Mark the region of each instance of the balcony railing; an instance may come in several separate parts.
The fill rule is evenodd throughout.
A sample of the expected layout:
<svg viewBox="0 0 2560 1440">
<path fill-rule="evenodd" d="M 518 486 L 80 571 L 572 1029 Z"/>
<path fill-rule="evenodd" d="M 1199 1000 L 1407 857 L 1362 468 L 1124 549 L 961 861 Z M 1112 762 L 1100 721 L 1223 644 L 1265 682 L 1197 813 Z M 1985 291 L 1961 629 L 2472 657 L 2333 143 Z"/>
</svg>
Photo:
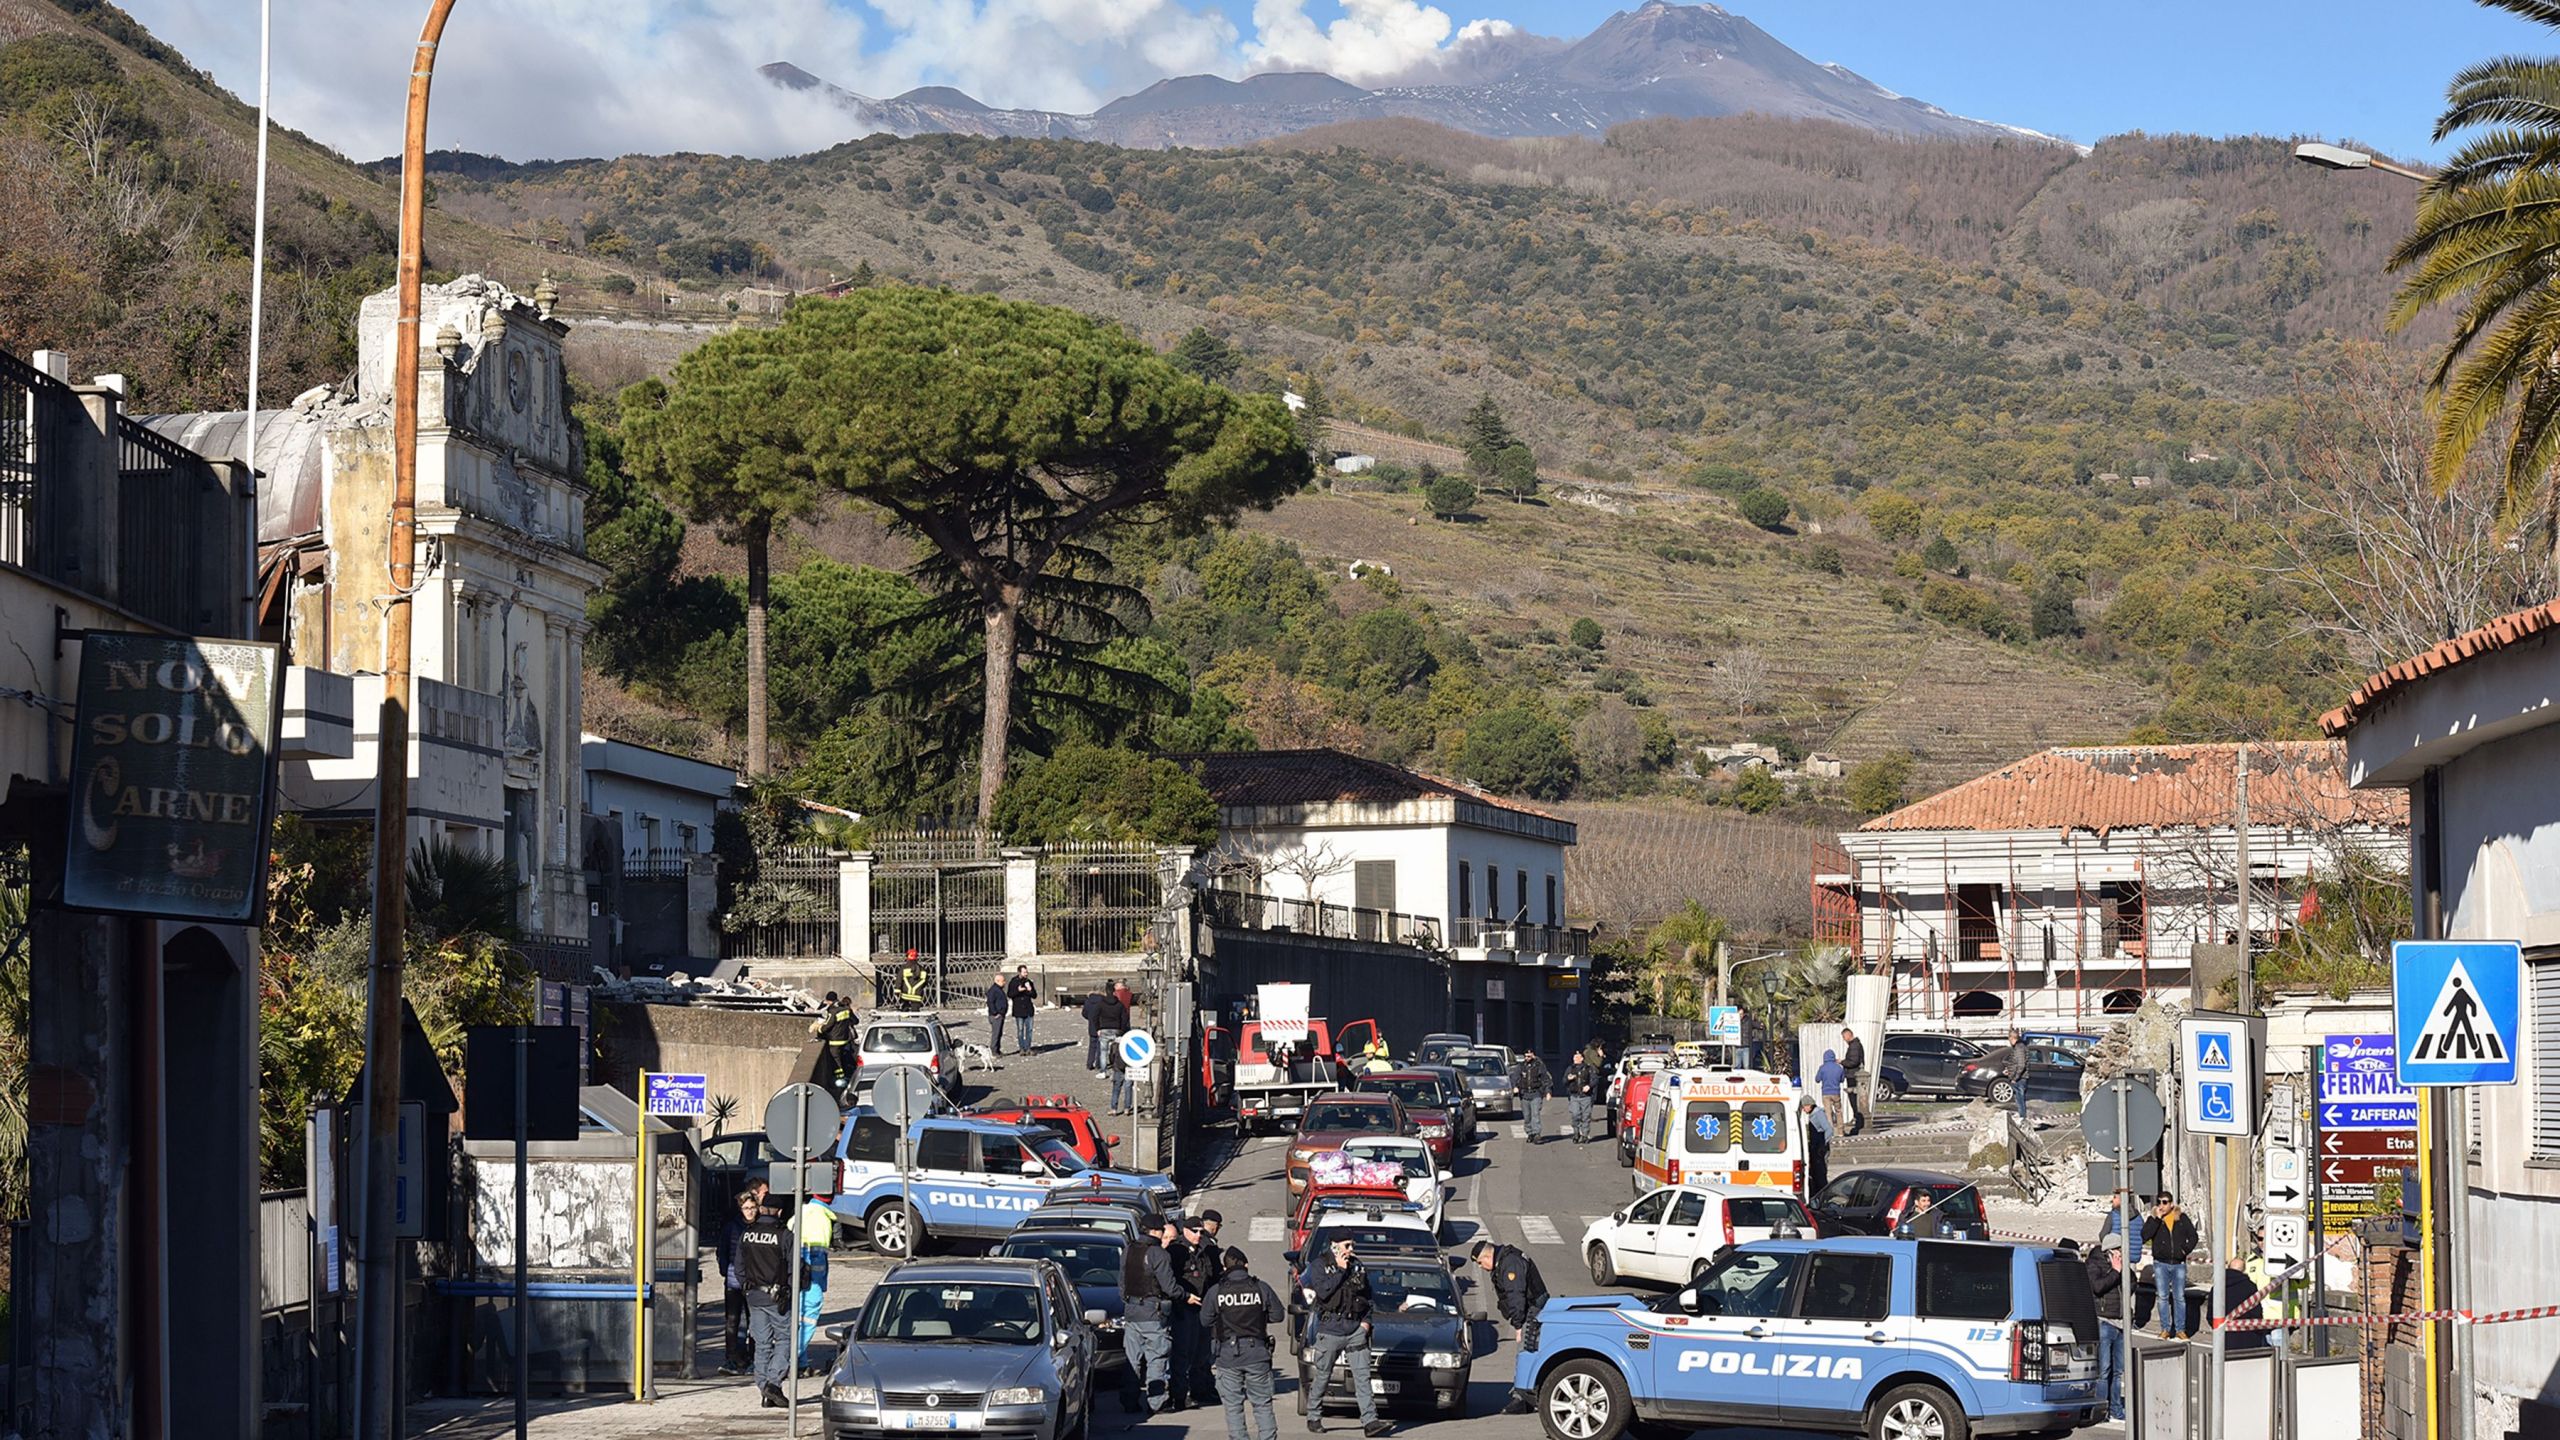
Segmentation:
<svg viewBox="0 0 2560 1440">
<path fill-rule="evenodd" d="M 183 635 L 228 636 L 238 631 L 250 583 L 243 562 L 254 502 L 244 471 L 208 460 L 119 413 L 114 396 L 89 396 L 14 355 L 0 351 L 0 560 L 68 589 L 81 591 Z"/>
<path fill-rule="evenodd" d="M 1214 888 L 1200 896 L 1199 905 L 1211 924 L 1225 928 L 1283 931 L 1341 939 L 1410 946 L 1435 951 L 1443 948 L 1440 923 L 1436 917 Z"/>
<path fill-rule="evenodd" d="M 1501 950 L 1587 959 L 1590 953 L 1591 931 L 1582 928 L 1464 917 L 1452 923 L 1454 947 L 1460 951 Z"/>
</svg>

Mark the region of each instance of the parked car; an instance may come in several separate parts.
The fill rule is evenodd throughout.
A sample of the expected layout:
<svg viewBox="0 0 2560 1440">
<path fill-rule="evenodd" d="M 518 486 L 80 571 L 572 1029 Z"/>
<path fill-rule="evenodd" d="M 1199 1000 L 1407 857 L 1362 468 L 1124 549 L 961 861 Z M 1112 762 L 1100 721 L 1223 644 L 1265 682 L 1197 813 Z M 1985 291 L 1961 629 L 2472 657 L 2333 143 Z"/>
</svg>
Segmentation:
<svg viewBox="0 0 2560 1440">
<path fill-rule="evenodd" d="M 2028 1099 L 2074 1104 L 2081 1100 L 2085 1064 L 2081 1056 L 2066 1050 L 2031 1042 L 2025 1046 L 2027 1055 L 2026 1087 Z M 1959 1091 L 1970 1096 L 1985 1096 L 2000 1104 L 2014 1103 L 2017 1085 L 2006 1071 L 2014 1048 L 2003 1046 L 1964 1063 L 1959 1074 Z"/>
<path fill-rule="evenodd" d="M 1648 1302 L 1619 1296 L 1555 1297 L 1540 1311 L 1538 1339 L 1518 1350 L 1510 1396 L 1536 1413 L 1548 1440 L 1622 1440 L 1717 1426 L 1777 1427 L 1887 1439 L 2064 1433 L 2103 1420 L 2106 1405 L 2097 1388 L 2098 1321 L 2078 1255 L 2047 1247 L 1859 1238 L 1757 1242 L 1734 1248 L 1692 1284 Z"/>
<path fill-rule="evenodd" d="M 1620 1109 L 1615 1114 L 1615 1152 L 1621 1168 L 1632 1168 L 1635 1164 L 1637 1149 L 1648 1105 L 1657 1091 L 1657 1081 L 1664 1070 L 1637 1073 L 1628 1078 Z"/>
<path fill-rule="evenodd" d="M 1022 1215 L 1069 1195 L 1094 1196 L 1116 1190 L 1174 1192 L 1170 1176 L 1094 1170 L 1047 1129 L 966 1116 L 928 1116 L 909 1125 L 909 1164 L 902 1177 L 897 1129 L 872 1110 L 858 1109 L 848 1117 L 836 1150 L 843 1190 L 830 1202 L 842 1224 L 859 1227 L 879 1254 L 904 1257 L 939 1238 L 995 1239 L 1008 1232 Z"/>
<path fill-rule="evenodd" d="M 1464 1414 L 1472 1358 L 1467 1325 L 1449 1269 L 1436 1250 L 1417 1252 L 1369 1249 L 1354 1243 L 1365 1276 L 1371 1304 L 1371 1385 L 1380 1408 L 1456 1417 Z M 1327 1405 L 1353 1405 L 1346 1356 L 1327 1377 L 1310 1373 L 1313 1314 L 1304 1314 L 1297 1320 L 1297 1401 L 1300 1414 L 1317 1414 Z"/>
<path fill-rule="evenodd" d="M 1658 1188 L 1590 1224 L 1581 1240 L 1586 1263 L 1595 1284 L 1616 1285 L 1622 1278 L 1676 1284 L 1693 1281 L 1731 1246 L 1753 1240 L 1815 1236 L 1819 1227 L 1805 1205 L 1791 1194 L 1768 1187 L 1696 1182 Z"/>
<path fill-rule="evenodd" d="M 1089 1164 L 1106 1167 L 1111 1164 L 1111 1149 L 1122 1141 L 1120 1135 L 1103 1133 L 1090 1109 L 1063 1094 L 1026 1096 L 1023 1100 L 993 1099 L 969 1107 L 968 1114 L 1018 1123 L 1037 1125 L 1052 1131 Z"/>
<path fill-rule="evenodd" d="M 1879 1167 L 1854 1170 L 1832 1178 L 1808 1205 L 1824 1235 L 1891 1235 L 1910 1216 L 1914 1197 L 1925 1192 L 1931 1197 L 1932 1207 L 1946 1216 L 1948 1225 L 1960 1228 L 1973 1238 L 1987 1238 L 1987 1221 L 1977 1185 L 1965 1177 L 1925 1169 Z"/>
<path fill-rule="evenodd" d="M 1098 1311 L 1103 1318 L 1092 1322 L 1098 1338 L 1096 1376 L 1118 1378 L 1127 1366 L 1121 1328 L 1125 1303 L 1121 1286 L 1124 1258 L 1132 1237 L 1106 1230 L 1036 1227 L 1027 1223 L 996 1243 L 989 1253 L 992 1258 L 1045 1260 L 1056 1263 L 1076 1290 L 1081 1311 L 1089 1316 Z"/>
<path fill-rule="evenodd" d="M 1627 1087 L 1636 1076 L 1652 1074 L 1673 1064 L 1673 1052 L 1668 1044 L 1640 1044 L 1631 1046 L 1621 1054 L 1612 1067 L 1606 1102 L 1613 1128 L 1620 1123 L 1630 1107 L 1626 1100 Z"/>
<path fill-rule="evenodd" d="M 1423 1141 L 1407 1137 L 1361 1137 L 1343 1143 L 1342 1153 L 1356 1160 L 1375 1160 L 1396 1164 L 1402 1172 L 1404 1192 L 1436 1234 L 1445 1227 L 1445 1205 L 1448 1183 L 1454 1178 L 1451 1171 L 1441 1166 Z"/>
<path fill-rule="evenodd" d="M 1517 1086 L 1512 1052 L 1505 1046 L 1477 1046 L 1456 1052 L 1451 1060 L 1461 1072 L 1481 1114 L 1515 1117 L 1521 1114 L 1521 1101 Z"/>
<path fill-rule="evenodd" d="M 943 1095 L 956 1097 L 963 1082 L 959 1052 L 939 1017 L 930 1013 L 877 1012 L 862 1024 L 858 1042 L 857 1103 L 865 1103 L 880 1070 L 893 1065 L 911 1065 L 926 1069 Z"/>
<path fill-rule="evenodd" d="M 1878 1067 L 1876 1094 L 1880 1099 L 1898 1101 L 1906 1098 L 1910 1088 L 1906 1074 L 1896 1066 L 1887 1064 Z"/>
<path fill-rule="evenodd" d="M 2104 1039 L 2100 1034 L 2081 1032 L 2030 1032 L 2022 1032 L 2020 1039 L 2031 1044 L 2043 1044 L 2084 1057 Z"/>
<path fill-rule="evenodd" d="M 1344 1140 L 1365 1135 L 1416 1135 L 1416 1129 L 1401 1100 L 1392 1094 L 1337 1091 L 1308 1101 L 1298 1132 L 1290 1147 L 1286 1163 L 1288 1189 L 1293 1198 L 1306 1190 L 1308 1160 L 1319 1151 L 1338 1149 Z"/>
<path fill-rule="evenodd" d="M 1463 1074 L 1452 1064 L 1417 1064 L 1404 1067 L 1410 1071 L 1433 1074 L 1441 1078 L 1445 1095 L 1450 1107 L 1454 1139 L 1458 1145 L 1471 1144 L 1478 1136 L 1478 1115 L 1476 1102 Z"/>
<path fill-rule="evenodd" d="M 1960 1084 L 1961 1066 L 1967 1061 L 1980 1058 L 1985 1047 L 1961 1037 L 1942 1033 L 1888 1033 L 1881 1045 L 1880 1064 L 1898 1070 L 1904 1079 L 1901 1094 L 1920 1093 L 1951 1096 L 1963 1093 Z"/>
<path fill-rule="evenodd" d="M 1094 1324 L 1104 1316 L 1084 1309 L 1062 1268 L 1043 1259 L 979 1259 L 900 1263 L 874 1286 L 857 1320 L 841 1330 L 844 1346 L 824 1389 L 823 1430 L 830 1440 L 960 1428 L 1033 1440 L 1065 1440 L 1088 1432 L 1098 1345 Z"/>
<path fill-rule="evenodd" d="M 1430 1146 L 1436 1161 L 1444 1167 L 1451 1164 L 1456 1143 L 1456 1118 L 1445 1083 L 1433 1072 L 1407 1069 L 1375 1073 L 1359 1077 L 1350 1087 L 1356 1092 L 1392 1094 L 1402 1102 L 1418 1136 Z"/>
<path fill-rule="evenodd" d="M 1411 1057 L 1412 1063 L 1417 1066 L 1445 1064 L 1456 1051 L 1472 1047 L 1478 1043 L 1472 1036 L 1450 1032 L 1438 1032 L 1426 1036 L 1417 1044 Z"/>
<path fill-rule="evenodd" d="M 1400 1185 L 1334 1184 L 1316 1183 L 1299 1199 L 1289 1228 L 1291 1255 L 1313 1255 L 1320 1247 L 1314 1237 L 1327 1228 L 1349 1228 L 1355 1239 L 1371 1244 L 1421 1246 L 1437 1250 L 1436 1232 Z"/>
</svg>

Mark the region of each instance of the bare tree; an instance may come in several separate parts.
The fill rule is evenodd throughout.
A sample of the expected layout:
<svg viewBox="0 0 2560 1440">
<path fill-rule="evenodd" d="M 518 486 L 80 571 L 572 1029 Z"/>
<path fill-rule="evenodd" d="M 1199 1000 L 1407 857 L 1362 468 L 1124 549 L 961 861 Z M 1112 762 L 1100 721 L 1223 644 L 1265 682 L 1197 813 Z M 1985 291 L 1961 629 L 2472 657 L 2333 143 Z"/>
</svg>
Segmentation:
<svg viewBox="0 0 2560 1440">
<path fill-rule="evenodd" d="M 1739 717 L 1756 708 L 1765 693 L 1770 677 L 1770 666 L 1766 657 L 1757 649 L 1747 646 L 1738 646 L 1723 655 L 1709 672 L 1706 679 L 1710 692 L 1732 704 L 1735 716 Z"/>
<path fill-rule="evenodd" d="M 1336 850 L 1330 842 L 1322 842 L 1312 847 L 1302 844 L 1274 853 L 1267 861 L 1267 869 L 1295 878 L 1301 883 L 1305 900 L 1315 902 L 1317 888 L 1323 880 L 1352 868 L 1352 857 Z"/>
<path fill-rule="evenodd" d="M 2353 353 L 2329 388 L 2307 397 L 2293 465 L 2266 462 L 2281 556 L 2274 570 L 2293 593 L 2302 631 L 2337 638 L 2367 671 L 2405 658 L 2553 593 L 2552 555 L 2547 547 L 2499 530 L 2502 478 L 2489 460 L 2470 462 L 2450 478 L 2430 475 L 2425 461 L 2435 433 L 2416 378 L 2398 373 L 2375 351 Z M 2482 445 L 2475 456 L 2502 454 L 2501 446 Z"/>
</svg>

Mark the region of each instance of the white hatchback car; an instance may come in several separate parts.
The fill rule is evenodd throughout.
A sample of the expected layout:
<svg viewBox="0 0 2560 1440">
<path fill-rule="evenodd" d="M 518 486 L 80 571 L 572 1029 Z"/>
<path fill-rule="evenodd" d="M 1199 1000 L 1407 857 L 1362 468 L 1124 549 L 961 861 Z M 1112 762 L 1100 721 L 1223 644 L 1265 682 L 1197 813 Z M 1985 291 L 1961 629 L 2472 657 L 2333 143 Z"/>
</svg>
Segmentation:
<svg viewBox="0 0 2560 1440">
<path fill-rule="evenodd" d="M 865 1020 L 858 1039 L 857 1096 L 866 1103 L 873 1083 L 882 1069 L 906 1064 L 926 1070 L 945 1097 L 956 1096 L 963 1082 L 961 1056 L 939 1017 L 931 1013 L 879 1012 Z"/>
<path fill-rule="evenodd" d="M 1452 1172 L 1437 1167 L 1425 1141 L 1409 1137 L 1377 1136 L 1347 1140 L 1340 1149 L 1353 1159 L 1389 1162 L 1403 1167 L 1403 1185 L 1409 1198 L 1422 1207 L 1421 1215 L 1436 1236 L 1443 1231 L 1448 1184 L 1453 1178 Z"/>
<path fill-rule="evenodd" d="M 1691 1182 L 1657 1188 L 1590 1224 L 1581 1244 L 1593 1280 L 1600 1285 L 1616 1284 L 1621 1278 L 1682 1285 L 1702 1274 L 1722 1251 L 1743 1242 L 1772 1238 L 1783 1226 L 1808 1239 L 1818 1235 L 1816 1223 L 1799 1199 L 1787 1190 L 1765 1186 Z"/>
</svg>

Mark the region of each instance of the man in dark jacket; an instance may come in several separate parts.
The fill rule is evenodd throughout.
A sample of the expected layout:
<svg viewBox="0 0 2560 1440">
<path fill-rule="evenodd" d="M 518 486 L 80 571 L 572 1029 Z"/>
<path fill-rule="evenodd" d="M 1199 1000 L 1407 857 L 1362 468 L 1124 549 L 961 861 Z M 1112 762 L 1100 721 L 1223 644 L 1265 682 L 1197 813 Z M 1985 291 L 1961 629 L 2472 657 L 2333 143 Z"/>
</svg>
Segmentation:
<svg viewBox="0 0 2560 1440">
<path fill-rule="evenodd" d="M 1275 1375 L 1270 1328 L 1286 1322 L 1285 1306 L 1272 1288 L 1249 1273 L 1246 1256 L 1238 1249 L 1223 1252 L 1221 1277 L 1205 1292 L 1199 1320 L 1206 1331 L 1216 1392 L 1224 1407 L 1229 1440 L 1277 1440 L 1278 1430 L 1273 1405 Z"/>
<path fill-rule="evenodd" d="M 760 1214 L 760 1203 L 751 1187 L 736 1194 L 734 1212 L 726 1218 L 717 1246 L 717 1264 L 723 1281 L 726 1339 L 722 1374 L 743 1374 L 748 1367 L 748 1340 L 745 1332 L 746 1296 L 738 1268 L 740 1238 Z"/>
<path fill-rule="evenodd" d="M 1593 1106 L 1605 1091 L 1607 1081 L 1602 1067 L 1587 1060 L 1585 1051 L 1576 1049 L 1564 1078 L 1564 1087 L 1575 1144 L 1587 1143 L 1590 1118 Z"/>
<path fill-rule="evenodd" d="M 1009 1000 L 1002 977 L 992 979 L 984 997 L 987 1020 L 990 1027 L 991 1052 L 997 1056 L 1002 1056 L 1005 1022 L 1009 1012 Z"/>
<path fill-rule="evenodd" d="M 1196 1216 L 1186 1215 L 1177 1221 L 1177 1272 L 1185 1291 L 1205 1307 L 1207 1293 L 1224 1275 L 1223 1255 L 1210 1224 L 1215 1211 L 1205 1211 Z M 1186 1396 L 1195 1404 L 1207 1405 L 1216 1396 L 1211 1356 L 1202 1336 L 1188 1326 L 1176 1327 L 1176 1360 L 1172 1383 L 1176 1394 Z"/>
<path fill-rule="evenodd" d="M 1365 1270 L 1354 1257 L 1352 1240 L 1341 1238 L 1330 1242 L 1308 1265 L 1300 1281 L 1313 1313 L 1313 1335 L 1307 1371 L 1311 1388 L 1306 1415 L 1309 1432 L 1322 1433 L 1322 1403 L 1338 1360 L 1345 1364 L 1365 1436 L 1382 1436 L 1392 1427 L 1378 1416 L 1373 1383 L 1369 1292 Z"/>
<path fill-rule="evenodd" d="M 1103 1060 L 1100 1043 L 1101 1016 L 1111 997 L 1107 988 L 1087 993 L 1081 1008 L 1081 1013 L 1088 1030 L 1088 1047 L 1086 1063 L 1088 1071 L 1098 1074 L 1103 1070 Z"/>
<path fill-rule="evenodd" d="M 761 1211 L 750 1192 L 739 1204 L 743 1220 L 753 1207 L 753 1217 L 743 1225 L 736 1246 L 739 1287 L 744 1293 L 752 1340 L 755 1377 L 765 1408 L 784 1408 L 788 1403 L 781 1387 L 791 1378 L 797 1346 L 792 1332 L 798 1309 L 797 1297 L 789 1294 L 791 1263 L 797 1241 L 781 1216 Z"/>
<path fill-rule="evenodd" d="M 1033 1020 L 1038 998 L 1038 985 L 1029 975 L 1027 965 L 1018 965 L 1015 974 L 1005 985 L 1005 992 L 1015 1029 L 1018 1053 L 1028 1055 L 1033 1051 Z"/>
<path fill-rule="evenodd" d="M 2191 1333 L 2193 1320 L 2186 1298 L 2188 1262 L 2198 1244 L 2198 1233 L 2192 1220 L 2177 1207 L 2173 1194 L 2162 1192 L 2155 1199 L 2153 1214 L 2143 1221 L 2142 1242 L 2153 1257 L 2153 1282 L 2157 1298 L 2155 1310 L 2162 1338 L 2181 1337 Z"/>
<path fill-rule="evenodd" d="M 1514 1338 L 1525 1341 L 1549 1295 L 1538 1266 L 1516 1247 L 1479 1240 L 1470 1250 L 1471 1261 L 1492 1276 L 1497 1311 L 1513 1330 Z"/>
<path fill-rule="evenodd" d="M 2108 1232 L 2086 1258 L 2085 1266 L 2099 1322 L 2098 1388 L 2113 1420 L 2124 1419 L 2123 1373 L 2125 1358 L 2124 1267 L 2123 1236 Z"/>
<path fill-rule="evenodd" d="M 1532 1051 L 1524 1051 L 1515 1062 L 1515 1085 L 1519 1096 L 1526 1136 L 1531 1144 L 1543 1144 L 1545 1139 L 1542 1128 L 1543 1105 L 1552 1084 L 1551 1075 L 1541 1059 Z"/>
<path fill-rule="evenodd" d="M 1180 1291 L 1169 1308 L 1170 1353 L 1165 1411 L 1174 1412 L 1188 1408 L 1193 1396 L 1192 1381 L 1204 1333 L 1196 1322 L 1201 1294 L 1209 1277 L 1198 1275 L 1201 1236 L 1197 1217 L 1188 1214 L 1175 1217 L 1172 1237 L 1164 1246 Z"/>
<path fill-rule="evenodd" d="M 1866 1057 L 1862 1041 L 1854 1030 L 1844 1027 L 1841 1034 L 1845 1046 L 1840 1058 L 1844 1074 L 1843 1094 L 1847 1133 L 1854 1135 L 1862 1131 L 1867 1120 L 1862 1075 Z"/>
<path fill-rule="evenodd" d="M 1173 1236 L 1173 1221 L 1159 1215 L 1145 1224 L 1136 1242 L 1124 1252 L 1123 1276 L 1124 1342 L 1133 1381 L 1147 1414 L 1161 1413 L 1173 1403 L 1169 1383 L 1169 1366 L 1172 1350 L 1171 1325 L 1178 1319 L 1188 1324 L 1190 1306 L 1166 1246 Z"/>
</svg>

